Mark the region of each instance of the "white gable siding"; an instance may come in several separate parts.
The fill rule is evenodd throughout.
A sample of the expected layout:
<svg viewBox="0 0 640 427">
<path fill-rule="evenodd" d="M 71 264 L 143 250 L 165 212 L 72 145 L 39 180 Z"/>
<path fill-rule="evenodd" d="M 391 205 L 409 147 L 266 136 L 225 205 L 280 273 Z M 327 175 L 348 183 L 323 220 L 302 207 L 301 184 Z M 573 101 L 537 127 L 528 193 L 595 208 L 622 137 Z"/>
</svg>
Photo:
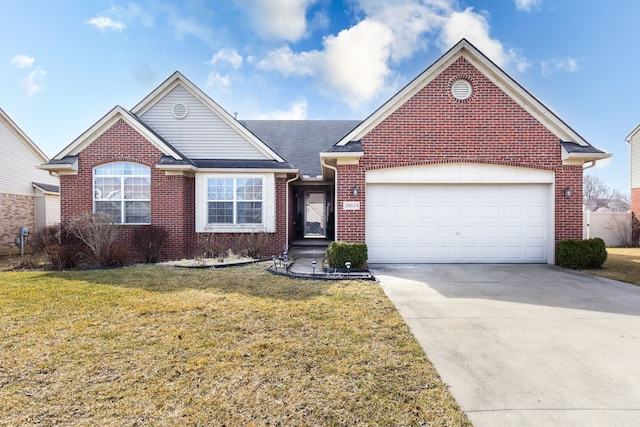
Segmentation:
<svg viewBox="0 0 640 427">
<path fill-rule="evenodd" d="M 268 158 L 210 109 L 187 91 L 182 85 L 178 85 L 162 99 L 142 115 L 141 119 L 178 150 L 188 157 L 194 159 L 266 159 Z M 188 114 L 184 119 L 178 120 L 172 115 L 172 107 L 177 103 L 184 103 L 188 108 Z"/>
<path fill-rule="evenodd" d="M 58 195 L 38 193 L 35 198 L 35 228 L 38 230 L 46 226 L 54 225 L 60 222 L 60 199 Z"/>
<path fill-rule="evenodd" d="M 631 150 L 631 188 L 640 188 L 640 132 L 636 132 L 630 142 Z"/>
<path fill-rule="evenodd" d="M 31 182 L 36 182 L 54 185 L 59 185 L 59 181 L 57 177 L 52 176 L 46 171 L 37 168 L 37 166 L 46 161 L 37 156 L 17 134 L 0 118 L 0 146 L 3 154 L 0 158 L 0 192 L 4 193 L 24 195 L 34 195 L 34 190 Z"/>
</svg>

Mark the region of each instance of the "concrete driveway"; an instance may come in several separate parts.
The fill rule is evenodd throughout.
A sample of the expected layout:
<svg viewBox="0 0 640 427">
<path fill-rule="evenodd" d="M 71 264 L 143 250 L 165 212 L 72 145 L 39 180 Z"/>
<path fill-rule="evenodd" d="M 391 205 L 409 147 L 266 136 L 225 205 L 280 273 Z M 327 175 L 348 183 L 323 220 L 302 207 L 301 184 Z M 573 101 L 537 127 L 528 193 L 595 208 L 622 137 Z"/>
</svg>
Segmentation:
<svg viewBox="0 0 640 427">
<path fill-rule="evenodd" d="M 393 302 L 460 405 L 475 426 L 640 426 L 640 287 L 546 265 L 438 265 L 376 265 L 370 266 L 389 298 Z"/>
</svg>

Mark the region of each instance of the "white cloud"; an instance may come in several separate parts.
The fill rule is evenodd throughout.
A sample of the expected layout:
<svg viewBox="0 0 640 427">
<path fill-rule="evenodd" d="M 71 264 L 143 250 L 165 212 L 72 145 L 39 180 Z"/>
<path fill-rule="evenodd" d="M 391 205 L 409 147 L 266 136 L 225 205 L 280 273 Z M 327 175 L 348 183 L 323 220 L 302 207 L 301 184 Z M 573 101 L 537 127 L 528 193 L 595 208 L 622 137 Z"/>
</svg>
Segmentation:
<svg viewBox="0 0 640 427">
<path fill-rule="evenodd" d="M 243 57 L 238 54 L 236 50 L 228 48 L 224 48 L 215 53 L 212 58 L 208 63 L 211 65 L 216 65 L 214 64 L 220 63 L 224 64 L 227 63 L 235 69 L 239 69 L 242 65 L 243 61 Z"/>
<path fill-rule="evenodd" d="M 390 70 L 388 64 L 393 36 L 392 31 L 386 26 L 374 21 L 364 20 L 355 26 L 341 32 L 336 36 L 327 37 L 324 42 L 325 48 L 323 66 L 323 79 L 332 88 L 338 92 L 343 99 L 353 107 L 357 107 L 361 103 L 372 100 L 383 87 Z"/>
<path fill-rule="evenodd" d="M 559 71 L 571 73 L 579 71 L 579 66 L 577 60 L 574 58 L 569 56 L 565 58 L 555 58 L 550 60 L 546 60 L 541 62 L 541 68 L 543 76 L 548 76 L 552 74 L 557 71 Z"/>
<path fill-rule="evenodd" d="M 25 89 L 27 93 L 27 96 L 31 96 L 43 89 L 42 85 L 37 82 L 46 75 L 45 71 L 39 67 L 38 67 L 29 73 L 22 81 L 22 85 Z"/>
<path fill-rule="evenodd" d="M 264 70 L 272 70 L 277 71 L 286 76 L 294 75 L 303 76 L 308 76 L 316 74 L 316 65 L 321 56 L 321 52 L 316 50 L 298 53 L 294 53 L 288 45 L 284 45 L 267 53 L 267 55 L 256 64 L 258 68 Z"/>
<path fill-rule="evenodd" d="M 371 20 L 386 26 L 391 32 L 393 36 L 389 51 L 392 59 L 398 61 L 412 56 L 415 52 L 426 48 L 428 44 L 427 34 L 437 30 L 444 24 L 447 15 L 452 12 L 451 1 L 441 0 L 400 0 L 392 2 L 377 0 L 359 0 L 359 7 L 367 15 L 366 20 Z"/>
<path fill-rule="evenodd" d="M 291 104 L 290 110 L 284 111 L 280 110 L 265 114 L 258 115 L 258 119 L 263 120 L 302 120 L 306 119 L 307 115 L 307 101 L 304 97 Z"/>
<path fill-rule="evenodd" d="M 290 41 L 297 41 L 303 38 L 306 34 L 307 29 L 306 10 L 317 0 L 251 0 L 246 2 L 248 10 L 253 19 L 256 31 L 263 37 L 270 39 Z"/>
<path fill-rule="evenodd" d="M 16 55 L 11 59 L 10 63 L 19 69 L 29 68 L 33 66 L 35 59 L 36 58 L 26 55 Z"/>
<path fill-rule="evenodd" d="M 116 21 L 108 17 L 104 16 L 98 16 L 100 17 L 95 17 L 88 20 L 87 23 L 101 30 L 108 30 L 106 29 L 122 31 L 126 27 L 122 22 Z"/>
<path fill-rule="evenodd" d="M 224 88 L 229 87 L 230 83 L 230 79 L 229 75 L 222 75 L 213 71 L 209 73 L 206 84 L 211 87 L 213 86 L 219 89 L 222 87 Z"/>
<path fill-rule="evenodd" d="M 514 65 L 519 72 L 524 72 L 530 67 L 531 63 L 515 49 L 507 49 L 499 40 L 491 38 L 489 32 L 490 28 L 487 19 L 482 15 L 474 12 L 472 8 L 468 8 L 461 12 L 455 12 L 450 15 L 443 26 L 439 39 L 442 49 L 447 50 L 461 39 L 465 38 L 473 44 L 491 60 L 501 67 L 508 67 Z"/>
<path fill-rule="evenodd" d="M 258 69 L 281 72 L 284 76 L 313 77 L 321 84 L 322 90 L 327 96 L 340 98 L 355 109 L 379 97 L 385 96 L 395 89 L 401 79 L 394 71 L 394 65 L 427 50 L 434 40 L 444 52 L 464 37 L 468 39 L 499 66 L 513 68 L 523 73 L 532 65 L 518 50 L 506 47 L 498 40 L 490 36 L 490 24 L 485 15 L 474 12 L 472 7 L 459 12 L 457 0 L 397 0 L 393 2 L 386 0 L 352 0 L 351 4 L 356 15 L 361 17 L 358 23 L 333 35 L 324 37 L 322 49 L 295 52 L 289 44 L 270 51 L 260 59 L 247 58 L 247 63 L 255 63 Z M 279 2 L 262 2 L 273 6 Z M 298 5 L 307 3 L 299 0 Z"/>
<path fill-rule="evenodd" d="M 515 0 L 516 9 L 525 11 L 530 12 L 533 7 L 539 7 L 542 1 L 543 0 Z"/>
</svg>

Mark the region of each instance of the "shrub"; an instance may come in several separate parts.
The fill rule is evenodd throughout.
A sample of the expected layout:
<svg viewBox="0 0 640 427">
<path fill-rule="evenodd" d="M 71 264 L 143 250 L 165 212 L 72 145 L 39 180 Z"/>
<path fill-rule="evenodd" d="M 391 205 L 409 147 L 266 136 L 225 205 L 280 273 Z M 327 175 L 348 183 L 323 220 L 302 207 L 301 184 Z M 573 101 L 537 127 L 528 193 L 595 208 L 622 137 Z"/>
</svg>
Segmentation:
<svg viewBox="0 0 640 427">
<path fill-rule="evenodd" d="M 45 227 L 35 232 L 30 239 L 30 244 L 33 249 L 35 254 L 41 254 L 46 256 L 48 261 L 54 269 L 59 270 L 69 269 L 78 267 L 83 259 L 86 258 L 86 246 L 70 232 L 69 227 L 65 224 L 59 224 Z"/>
<path fill-rule="evenodd" d="M 76 237 L 86 245 L 88 249 L 86 261 L 88 265 L 95 266 L 106 266 L 123 265 L 127 257 L 126 250 L 123 246 L 116 246 L 115 244 L 120 238 L 121 234 L 121 230 L 119 226 L 111 221 L 111 218 L 106 215 L 98 213 L 88 213 L 72 220 L 69 224 L 69 233 Z"/>
<path fill-rule="evenodd" d="M 595 268 L 603 265 L 607 258 L 607 253 L 604 241 L 600 238 L 591 238 L 593 239 L 581 240 L 569 239 L 558 242 L 555 249 L 556 264 L 566 268 L 576 269 Z"/>
<path fill-rule="evenodd" d="M 366 244 L 362 243 L 355 243 L 337 242 L 331 242 L 327 250 L 327 261 L 330 268 L 345 268 L 345 262 L 351 262 L 352 268 L 359 269 L 364 268 L 366 262 L 368 258 L 368 250 Z"/>
<path fill-rule="evenodd" d="M 143 255 L 145 263 L 157 263 L 160 258 L 162 249 L 168 237 L 168 232 L 162 227 L 154 225 L 148 226 L 140 226 L 135 228 L 133 234 L 133 241 L 134 245 L 140 252 Z"/>
<path fill-rule="evenodd" d="M 204 257 L 219 258 L 224 258 L 230 254 L 257 259 L 266 256 L 271 242 L 272 234 L 264 232 L 257 232 L 253 233 L 204 233 L 198 235 L 198 244 L 202 252 Z"/>
</svg>

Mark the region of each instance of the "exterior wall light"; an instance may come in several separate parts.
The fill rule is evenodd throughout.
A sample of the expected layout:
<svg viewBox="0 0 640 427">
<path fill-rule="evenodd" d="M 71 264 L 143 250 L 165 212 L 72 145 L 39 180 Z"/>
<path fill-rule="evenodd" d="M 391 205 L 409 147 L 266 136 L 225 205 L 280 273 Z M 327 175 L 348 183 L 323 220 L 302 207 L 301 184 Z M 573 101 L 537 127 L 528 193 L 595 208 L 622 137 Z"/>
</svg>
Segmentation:
<svg viewBox="0 0 640 427">
<path fill-rule="evenodd" d="M 358 191 L 357 187 L 353 187 L 352 193 L 354 197 L 358 195 Z"/>
<path fill-rule="evenodd" d="M 569 198 L 571 197 L 571 191 L 570 187 L 567 187 L 563 189 L 563 193 L 564 197 Z"/>
</svg>

